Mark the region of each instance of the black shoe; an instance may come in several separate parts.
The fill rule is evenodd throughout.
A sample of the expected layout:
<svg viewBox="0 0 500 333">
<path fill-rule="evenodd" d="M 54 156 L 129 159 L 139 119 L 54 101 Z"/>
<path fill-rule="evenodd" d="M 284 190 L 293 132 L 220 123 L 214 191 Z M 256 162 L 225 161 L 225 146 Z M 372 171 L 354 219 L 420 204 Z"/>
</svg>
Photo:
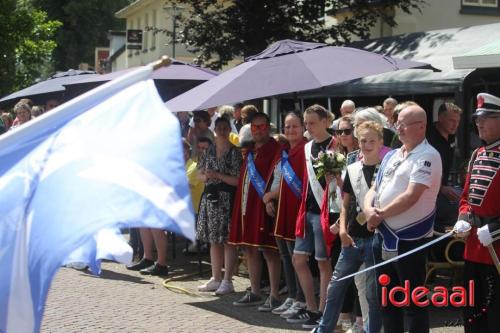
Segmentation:
<svg viewBox="0 0 500 333">
<path fill-rule="evenodd" d="M 289 323 L 303 323 L 307 322 L 310 318 L 309 313 L 311 312 L 304 309 L 299 309 L 296 313 L 288 318 L 287 319 L 286 321 Z"/>
<path fill-rule="evenodd" d="M 168 274 L 168 267 L 166 266 L 161 265 L 157 263 L 154 263 L 154 264 L 146 268 L 139 270 L 140 274 L 144 275 L 161 276 L 167 276 Z"/>
<path fill-rule="evenodd" d="M 128 270 L 139 271 L 150 266 L 154 265 L 154 261 L 144 258 L 138 262 L 131 265 L 126 266 L 126 267 Z"/>
<path fill-rule="evenodd" d="M 322 316 L 322 314 L 321 312 L 317 312 L 307 311 L 309 318 L 307 321 L 302 324 L 302 328 L 309 329 L 313 329 L 319 326 L 319 322 Z"/>
</svg>

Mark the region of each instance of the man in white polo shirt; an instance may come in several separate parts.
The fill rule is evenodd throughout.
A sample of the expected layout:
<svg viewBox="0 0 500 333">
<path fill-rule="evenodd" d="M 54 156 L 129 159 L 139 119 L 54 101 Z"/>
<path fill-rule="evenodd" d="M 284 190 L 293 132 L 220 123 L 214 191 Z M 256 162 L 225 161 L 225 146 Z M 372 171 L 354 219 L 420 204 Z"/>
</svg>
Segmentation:
<svg viewBox="0 0 500 333">
<path fill-rule="evenodd" d="M 411 104 L 402 109 L 395 127 L 404 146 L 387 154 L 383 161 L 378 174 L 376 183 L 365 197 L 364 212 L 367 218 L 368 228 L 377 230 L 374 242 L 374 249 L 380 251 L 380 244 L 382 249 L 382 260 L 407 252 L 427 242 L 427 238 L 432 237 L 436 200 L 441 181 L 442 165 L 439 153 L 429 144 L 425 138 L 427 120 L 425 111 L 417 104 Z M 427 250 L 422 250 L 404 258 L 380 267 L 377 271 L 377 275 L 386 274 L 391 278 L 386 290 L 390 290 L 395 286 L 404 286 L 407 280 L 410 284 L 410 293 L 415 288 L 425 284 Z M 410 332 L 429 332 L 428 308 L 414 305 L 410 300 L 409 307 L 404 307 L 404 313 L 407 318 Z M 382 307 L 384 331 L 388 333 L 404 331 L 404 323 L 403 308 L 394 306 L 388 302 L 387 306 Z"/>
</svg>

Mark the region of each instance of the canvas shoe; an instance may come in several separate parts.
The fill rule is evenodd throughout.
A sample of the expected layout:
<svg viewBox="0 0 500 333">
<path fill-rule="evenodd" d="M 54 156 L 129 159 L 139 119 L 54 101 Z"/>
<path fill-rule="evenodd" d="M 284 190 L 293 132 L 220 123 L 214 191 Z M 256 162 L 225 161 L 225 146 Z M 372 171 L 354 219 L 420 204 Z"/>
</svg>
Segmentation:
<svg viewBox="0 0 500 333">
<path fill-rule="evenodd" d="M 162 276 L 164 276 L 162 277 L 168 276 L 168 267 L 166 266 L 161 265 L 157 263 L 154 263 L 154 264 L 146 268 L 140 270 L 139 272 L 142 276 L 143 275 Z"/>
<path fill-rule="evenodd" d="M 347 333 L 364 333 L 364 328 L 357 323 L 353 323 L 351 327 L 345 332 Z"/>
<path fill-rule="evenodd" d="M 285 319 L 289 318 L 294 315 L 301 309 L 305 309 L 306 305 L 305 303 L 301 302 L 294 302 L 291 307 L 284 312 L 280 314 L 280 317 Z"/>
<path fill-rule="evenodd" d="M 293 315 L 286 319 L 288 323 L 295 323 L 293 324 L 299 323 L 303 323 L 307 322 L 310 318 L 309 314 L 310 312 L 303 308 L 301 308 Z"/>
<path fill-rule="evenodd" d="M 221 281 L 214 280 L 213 276 L 210 280 L 203 284 L 197 287 L 198 291 L 203 292 L 212 292 L 217 291 L 221 284 Z"/>
<path fill-rule="evenodd" d="M 305 322 L 302 324 L 302 328 L 308 329 L 312 329 L 315 328 L 319 326 L 319 322 L 322 316 L 322 313 L 320 312 L 306 311 L 309 317 L 309 319 Z"/>
<path fill-rule="evenodd" d="M 140 261 L 127 266 L 126 267 L 128 270 L 139 271 L 142 269 L 144 269 L 154 265 L 154 262 L 155 261 L 144 258 L 143 257 Z"/>
<path fill-rule="evenodd" d="M 240 299 L 234 302 L 233 301 L 233 306 L 242 307 L 246 307 L 251 306 L 258 305 L 262 303 L 262 299 L 261 296 L 255 294 L 250 291 L 247 291 L 244 296 Z"/>
<path fill-rule="evenodd" d="M 218 289 L 215 291 L 215 295 L 221 296 L 224 295 L 232 293 L 234 293 L 234 287 L 232 281 L 222 280 L 222 281 Z"/>
<path fill-rule="evenodd" d="M 263 305 L 260 306 L 256 309 L 261 312 L 270 312 L 274 309 L 280 306 L 281 304 L 279 300 L 272 297 L 273 296 L 268 296 L 268 297 Z"/>
<path fill-rule="evenodd" d="M 348 330 L 351 326 L 352 324 L 350 319 L 339 319 L 336 326 L 335 331 L 344 332 Z"/>
<path fill-rule="evenodd" d="M 273 309 L 272 312 L 274 314 L 282 314 L 292 306 L 294 302 L 294 299 L 292 298 L 288 298 L 278 307 Z"/>
</svg>

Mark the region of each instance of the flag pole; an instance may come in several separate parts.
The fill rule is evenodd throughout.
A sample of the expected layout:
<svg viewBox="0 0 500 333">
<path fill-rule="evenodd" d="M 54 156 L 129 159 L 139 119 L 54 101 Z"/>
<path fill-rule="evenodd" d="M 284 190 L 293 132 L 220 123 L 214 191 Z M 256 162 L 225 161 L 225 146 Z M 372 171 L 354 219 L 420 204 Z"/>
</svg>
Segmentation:
<svg viewBox="0 0 500 333">
<path fill-rule="evenodd" d="M 153 67 L 153 71 L 158 69 L 162 67 L 167 67 L 171 65 L 172 61 L 172 60 L 169 56 L 165 55 L 163 55 L 160 59 L 150 64 L 149 65 Z"/>
</svg>

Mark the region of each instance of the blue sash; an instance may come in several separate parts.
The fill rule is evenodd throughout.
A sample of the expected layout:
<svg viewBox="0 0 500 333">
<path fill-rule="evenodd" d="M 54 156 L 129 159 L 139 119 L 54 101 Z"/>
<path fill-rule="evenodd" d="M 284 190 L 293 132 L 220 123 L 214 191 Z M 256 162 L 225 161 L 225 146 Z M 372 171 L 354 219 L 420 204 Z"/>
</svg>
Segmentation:
<svg viewBox="0 0 500 333">
<path fill-rule="evenodd" d="M 247 168 L 250 181 L 257 192 L 260 198 L 262 199 L 265 193 L 266 185 L 266 183 L 262 177 L 258 172 L 254 163 L 253 155 L 252 151 L 248 153 L 247 162 Z"/>
<path fill-rule="evenodd" d="M 376 229 L 382 234 L 383 240 L 383 249 L 390 252 L 398 251 L 398 246 L 399 240 L 416 240 L 422 238 L 426 235 L 432 230 L 436 214 L 436 208 L 430 214 L 422 219 L 411 224 L 397 231 L 391 230 L 383 220 Z"/>
<path fill-rule="evenodd" d="M 420 220 L 412 223 L 405 227 L 397 231 L 391 230 L 384 220 L 376 229 L 382 234 L 383 240 L 383 249 L 390 252 L 394 252 L 398 251 L 398 244 L 400 239 L 405 240 L 416 240 L 421 238 L 428 234 L 433 228 L 436 212 L 435 208 L 431 213 Z M 377 175 L 376 184 L 376 190 L 378 191 L 386 170 L 387 164 L 391 157 L 397 150 L 393 150 L 388 152 L 382 161 L 380 169 Z M 400 163 L 393 168 L 396 169 L 402 162 L 398 162 Z M 393 174 L 389 176 L 395 176 Z"/>
<path fill-rule="evenodd" d="M 281 171 L 283 179 L 285 180 L 291 190 L 297 198 L 301 198 L 302 192 L 302 182 L 297 176 L 293 169 L 288 160 L 288 156 L 287 152 L 283 150 L 282 152 L 281 165 Z"/>
<path fill-rule="evenodd" d="M 377 172 L 376 183 L 376 188 L 378 189 L 382 180 L 383 175 L 388 162 L 393 154 L 397 151 L 395 150 L 391 150 L 385 155 L 380 167 L 378 174 Z"/>
</svg>

